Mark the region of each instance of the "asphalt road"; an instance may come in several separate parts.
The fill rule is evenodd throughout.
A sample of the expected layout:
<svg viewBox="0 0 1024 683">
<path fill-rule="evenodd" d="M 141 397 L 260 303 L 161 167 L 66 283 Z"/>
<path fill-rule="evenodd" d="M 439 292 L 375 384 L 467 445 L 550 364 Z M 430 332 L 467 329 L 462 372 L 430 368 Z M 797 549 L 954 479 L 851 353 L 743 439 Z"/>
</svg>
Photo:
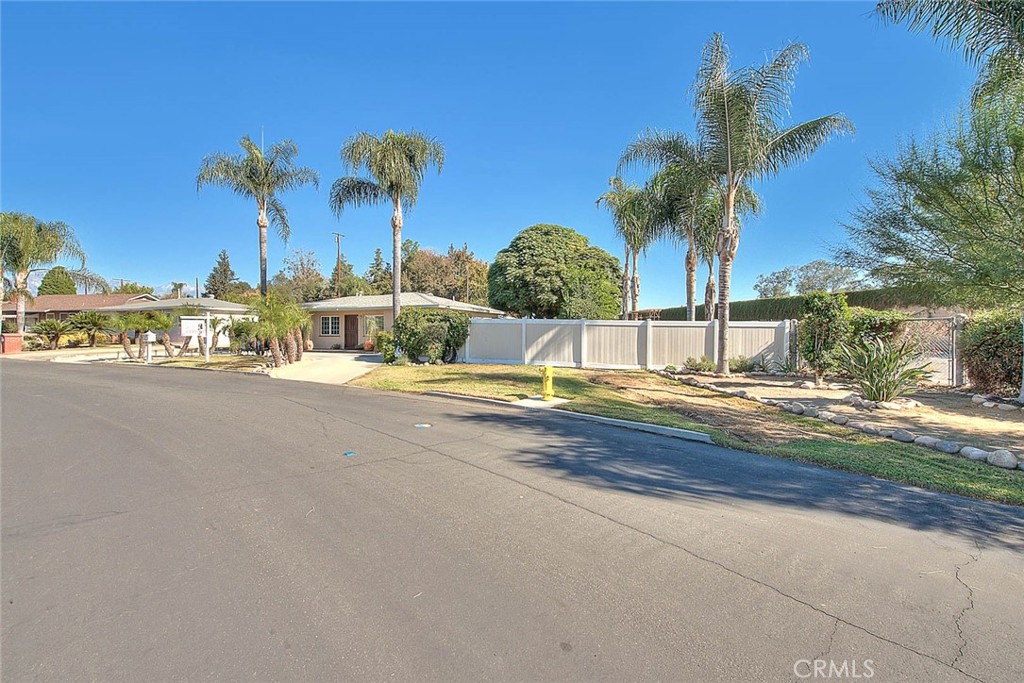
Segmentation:
<svg viewBox="0 0 1024 683">
<path fill-rule="evenodd" d="M 868 678 L 874 681 L 1024 681 L 1024 510 L 925 492 L 853 475 L 559 417 L 460 402 L 215 372 L 0 361 L 2 449 L 2 677 L 4 681 L 320 680 L 581 680 L 752 681 L 815 680 L 811 659 L 832 663 L 831 678 Z"/>
</svg>

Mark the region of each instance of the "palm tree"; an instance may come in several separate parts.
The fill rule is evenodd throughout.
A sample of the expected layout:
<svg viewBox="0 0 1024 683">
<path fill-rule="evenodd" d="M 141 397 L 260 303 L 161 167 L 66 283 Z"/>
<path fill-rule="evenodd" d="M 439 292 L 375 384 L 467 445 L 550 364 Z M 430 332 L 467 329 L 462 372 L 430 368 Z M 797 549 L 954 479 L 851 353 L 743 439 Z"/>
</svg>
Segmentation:
<svg viewBox="0 0 1024 683">
<path fill-rule="evenodd" d="M 647 130 L 628 146 L 620 158 L 618 169 L 622 170 L 640 162 L 654 168 L 656 172 L 650 183 L 652 191 L 658 199 L 660 218 L 664 231 L 676 241 L 687 245 L 685 261 L 687 320 L 695 319 L 696 277 L 699 249 L 696 243 L 695 226 L 698 207 L 714 182 L 713 170 L 706 153 L 697 142 L 691 141 L 685 134 L 652 130 Z"/>
<path fill-rule="evenodd" d="M 129 359 L 134 359 L 135 355 L 128 336 L 128 333 L 137 329 L 137 314 L 121 314 L 112 318 L 111 325 L 111 329 L 119 334 L 121 343 L 126 354 Z"/>
<path fill-rule="evenodd" d="M 406 132 L 389 130 L 380 136 L 362 132 L 348 139 L 344 144 L 340 153 L 342 164 L 353 173 L 358 173 L 364 166 L 370 178 L 350 176 L 341 177 L 333 183 L 330 193 L 330 206 L 339 220 L 345 207 L 390 203 L 392 208 L 392 314 L 396 320 L 400 312 L 403 211 L 411 211 L 417 201 L 420 186 L 429 167 L 434 166 L 440 174 L 445 160 L 445 149 L 438 140 L 415 131 Z"/>
<path fill-rule="evenodd" d="M 184 282 L 171 282 L 171 291 L 172 295 L 176 298 L 181 298 L 183 290 L 188 285 Z"/>
<path fill-rule="evenodd" d="M 97 337 L 99 333 L 111 329 L 111 319 L 108 315 L 95 311 L 82 311 L 75 314 L 69 318 L 69 322 L 74 330 L 86 333 L 89 339 L 89 347 L 95 347 L 97 342 Z"/>
<path fill-rule="evenodd" d="M 731 70 L 728 50 L 721 35 L 716 33 L 705 46 L 694 89 L 699 134 L 715 171 L 723 186 L 723 208 L 722 223 L 717 236 L 717 254 L 719 263 L 718 348 L 718 373 L 728 374 L 729 301 L 732 268 L 739 242 L 739 228 L 736 218 L 736 198 L 740 188 L 747 184 L 770 177 L 787 167 L 806 159 L 832 137 L 854 130 L 851 122 L 841 114 L 828 115 L 786 127 L 783 121 L 790 104 L 790 94 L 798 65 L 808 57 L 807 47 L 796 42 L 777 52 L 762 66 Z"/>
<path fill-rule="evenodd" d="M 67 271 L 76 283 L 90 283 L 105 291 L 109 287 L 104 280 L 85 270 L 86 256 L 71 227 L 61 221 L 43 222 L 30 215 L 12 212 L 0 214 L 0 270 L 11 273 L 12 297 L 16 302 L 18 332 L 24 332 L 26 301 L 31 298 L 28 282 L 32 273 L 48 271 L 53 263 L 62 259 L 73 259 L 80 262 L 80 269 Z"/>
<path fill-rule="evenodd" d="M 641 188 L 634 184 L 626 184 L 620 177 L 609 178 L 610 189 L 601 195 L 596 201 L 597 207 L 603 205 L 611 212 L 616 232 L 623 241 L 625 260 L 623 266 L 622 299 L 622 319 L 628 319 L 630 315 L 629 310 L 637 311 L 640 282 L 637 263 L 639 253 L 645 251 L 658 236 L 655 197 L 649 189 Z"/>
<path fill-rule="evenodd" d="M 290 235 L 290 228 L 285 207 L 278 194 L 310 184 L 318 188 L 319 176 L 315 170 L 294 164 L 299 149 L 292 141 L 287 140 L 274 144 L 265 152 L 247 136 L 243 136 L 239 142 L 245 154 L 241 155 L 214 153 L 205 157 L 196 178 L 197 191 L 207 184 L 226 188 L 247 199 L 255 201 L 258 213 L 257 224 L 259 235 L 260 275 L 260 293 L 265 297 L 267 293 L 267 228 L 271 223 L 275 226 L 280 237 L 287 242 Z"/>
<path fill-rule="evenodd" d="M 33 333 L 38 335 L 43 338 L 49 343 L 50 349 L 57 350 L 62 337 L 71 333 L 75 330 L 68 321 L 61 320 L 54 318 L 42 320 L 35 324 L 32 329 Z"/>
<path fill-rule="evenodd" d="M 270 292 L 267 296 L 253 302 L 250 308 L 250 314 L 257 318 L 254 327 L 254 331 L 257 337 L 266 341 L 270 349 L 275 367 L 281 367 L 285 361 L 285 357 L 282 352 L 281 341 L 292 330 L 294 321 L 291 303 Z"/>
<path fill-rule="evenodd" d="M 175 318 L 168 314 L 156 312 L 151 312 L 148 316 L 148 321 L 151 329 L 157 330 L 161 332 L 161 343 L 164 348 L 168 358 L 174 357 L 174 349 L 170 337 L 169 332 L 175 325 Z"/>
<path fill-rule="evenodd" d="M 906 22 L 912 32 L 929 31 L 934 37 L 946 39 L 952 46 L 960 48 L 971 63 L 980 64 L 981 69 L 974 93 L 975 101 L 1004 91 L 1009 81 L 1024 79 L 1024 4 L 1018 1 L 1002 0 L 883 0 L 876 5 L 876 14 L 893 23 Z"/>
</svg>

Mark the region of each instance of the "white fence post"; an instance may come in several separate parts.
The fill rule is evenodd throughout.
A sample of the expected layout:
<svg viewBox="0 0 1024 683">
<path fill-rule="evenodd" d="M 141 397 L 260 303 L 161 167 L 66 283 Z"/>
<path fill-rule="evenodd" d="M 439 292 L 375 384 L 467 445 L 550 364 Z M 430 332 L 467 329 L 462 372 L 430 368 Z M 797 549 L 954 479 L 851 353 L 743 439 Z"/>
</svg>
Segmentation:
<svg viewBox="0 0 1024 683">
<path fill-rule="evenodd" d="M 711 361 L 717 365 L 718 361 L 718 334 L 719 322 L 717 317 L 711 321 L 712 333 L 712 354 Z"/>
<path fill-rule="evenodd" d="M 586 338 L 587 334 L 586 329 L 586 319 L 580 319 L 580 368 L 586 368 L 586 353 L 587 349 Z"/>
<path fill-rule="evenodd" d="M 521 346 L 522 364 L 527 364 L 527 318 L 521 318 Z"/>
<path fill-rule="evenodd" d="M 645 340 L 644 357 L 640 364 L 642 369 L 649 369 L 651 364 L 651 360 L 653 345 L 653 325 L 652 320 L 649 318 L 644 321 Z"/>
</svg>

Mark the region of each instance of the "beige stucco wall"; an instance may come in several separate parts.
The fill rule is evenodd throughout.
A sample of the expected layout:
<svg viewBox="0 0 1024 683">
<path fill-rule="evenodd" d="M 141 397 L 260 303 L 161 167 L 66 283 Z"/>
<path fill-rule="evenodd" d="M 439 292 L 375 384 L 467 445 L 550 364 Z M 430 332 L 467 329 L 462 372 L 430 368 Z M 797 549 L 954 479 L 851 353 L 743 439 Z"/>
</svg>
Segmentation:
<svg viewBox="0 0 1024 683">
<path fill-rule="evenodd" d="M 312 313 L 312 323 L 313 327 L 311 338 L 315 349 L 329 350 L 334 344 L 340 344 L 344 348 L 345 315 L 355 315 L 359 317 L 359 326 L 358 339 L 360 344 L 368 338 L 364 333 L 366 316 L 383 315 L 385 331 L 391 331 L 393 326 L 393 316 L 390 308 L 383 309 L 361 310 L 356 312 L 334 311 L 317 311 Z M 340 322 L 339 335 L 321 335 L 321 321 L 322 316 L 339 316 Z"/>
</svg>

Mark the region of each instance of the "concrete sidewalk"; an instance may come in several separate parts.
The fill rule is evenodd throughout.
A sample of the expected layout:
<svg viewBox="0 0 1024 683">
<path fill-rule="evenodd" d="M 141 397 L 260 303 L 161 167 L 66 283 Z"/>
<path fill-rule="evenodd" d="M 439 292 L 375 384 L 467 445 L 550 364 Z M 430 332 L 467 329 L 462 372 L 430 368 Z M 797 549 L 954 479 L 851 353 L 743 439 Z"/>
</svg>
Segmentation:
<svg viewBox="0 0 1024 683">
<path fill-rule="evenodd" d="M 269 375 L 274 378 L 338 385 L 342 385 L 373 370 L 383 361 L 379 354 L 360 352 L 316 352 L 306 351 L 301 362 L 270 370 Z"/>
</svg>

